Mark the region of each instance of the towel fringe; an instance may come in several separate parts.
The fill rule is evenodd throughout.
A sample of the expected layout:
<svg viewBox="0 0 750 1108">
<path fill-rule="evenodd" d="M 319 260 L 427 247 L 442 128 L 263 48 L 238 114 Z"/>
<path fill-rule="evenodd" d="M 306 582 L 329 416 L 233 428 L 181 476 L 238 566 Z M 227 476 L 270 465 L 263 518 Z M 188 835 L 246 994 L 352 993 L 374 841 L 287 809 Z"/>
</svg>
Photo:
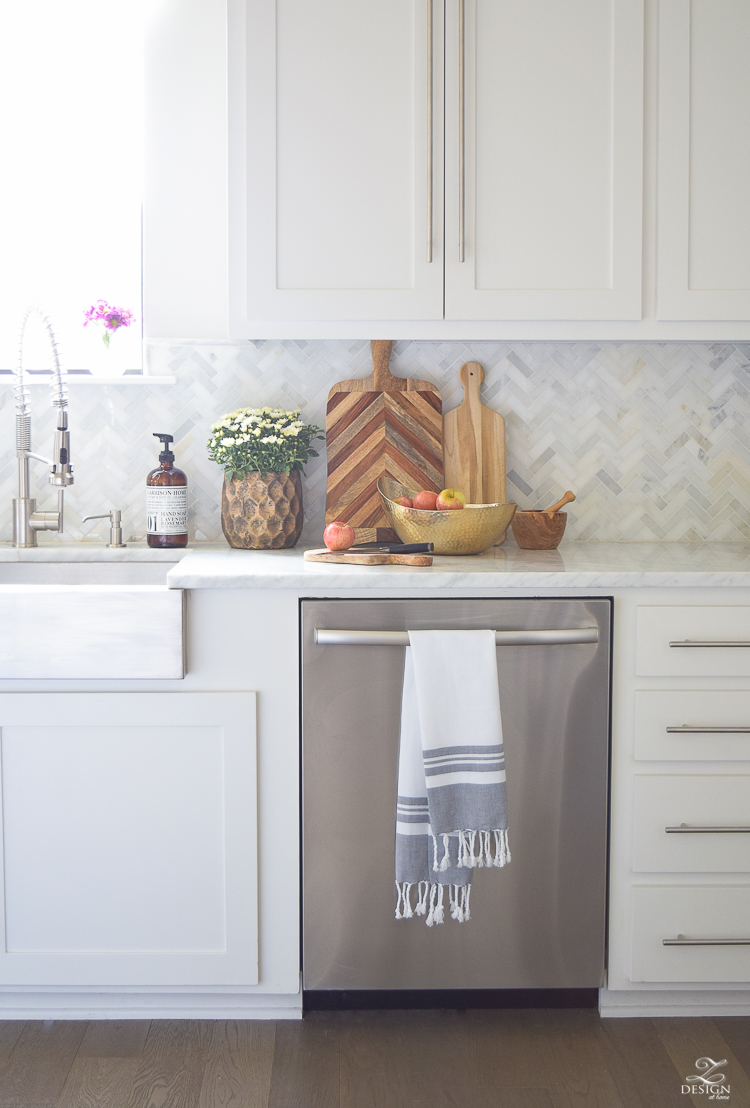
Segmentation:
<svg viewBox="0 0 750 1108">
<path fill-rule="evenodd" d="M 470 921 L 470 902 L 471 884 L 461 885 L 423 880 L 416 885 L 416 903 L 412 908 L 411 893 L 414 882 L 396 882 L 397 896 L 395 915 L 396 920 L 409 919 L 415 915 L 426 916 L 425 922 L 428 927 L 442 924 L 445 918 L 444 899 L 444 889 L 448 887 L 448 905 L 451 918 L 461 923 Z M 491 831 L 471 829 L 459 829 L 454 833 L 457 838 L 457 868 L 502 867 L 511 861 L 507 829 L 495 829 Z M 444 871 L 451 865 L 449 849 L 450 845 L 450 834 L 441 834 L 443 849 L 443 858 L 438 863 L 438 836 L 432 835 L 433 845 L 433 870 Z M 494 858 L 492 850 L 492 839 L 494 835 Z"/>
<path fill-rule="evenodd" d="M 444 890 L 445 886 L 441 884 L 437 884 L 437 902 L 434 914 L 434 923 L 437 925 L 443 924 L 444 920 L 444 911 L 443 904 Z"/>
<path fill-rule="evenodd" d="M 495 855 L 493 865 L 496 867 L 502 867 L 511 862 L 511 855 L 508 840 L 508 829 L 497 829 L 494 831 L 495 845 Z"/>
<path fill-rule="evenodd" d="M 511 861 L 507 829 L 496 829 L 490 831 L 467 829 L 459 829 L 454 832 L 458 840 L 458 854 L 456 866 L 462 868 L 503 867 Z M 494 859 L 492 848 L 492 838 L 494 834 Z M 446 847 L 446 854 L 443 859 L 444 864 L 448 853 Z M 448 836 L 442 835 L 444 843 Z M 448 866 L 441 864 L 440 870 Z M 478 853 L 476 848 L 478 835 Z M 433 868 L 438 868 L 436 864 Z"/>
<path fill-rule="evenodd" d="M 425 922 L 428 927 L 432 927 L 435 922 L 435 904 L 437 892 L 437 886 L 434 882 L 430 884 L 430 891 L 429 912 Z"/>
<path fill-rule="evenodd" d="M 419 916 L 424 916 L 427 912 L 427 901 L 430 889 L 430 882 L 426 881 L 421 881 L 418 883 L 417 902 L 415 909 L 415 914 Z"/>
<path fill-rule="evenodd" d="M 435 882 L 420 881 L 417 886 L 416 904 L 413 909 L 411 903 L 411 891 L 414 883 L 396 882 L 397 896 L 397 904 L 395 912 L 395 919 L 407 919 L 415 916 L 426 916 L 426 925 L 430 927 L 442 924 L 445 918 L 444 901 L 444 889 L 448 889 L 449 910 L 451 918 L 460 923 L 467 921 L 471 918 L 469 912 L 470 884 L 464 885 L 451 884 L 445 885 Z"/>
</svg>

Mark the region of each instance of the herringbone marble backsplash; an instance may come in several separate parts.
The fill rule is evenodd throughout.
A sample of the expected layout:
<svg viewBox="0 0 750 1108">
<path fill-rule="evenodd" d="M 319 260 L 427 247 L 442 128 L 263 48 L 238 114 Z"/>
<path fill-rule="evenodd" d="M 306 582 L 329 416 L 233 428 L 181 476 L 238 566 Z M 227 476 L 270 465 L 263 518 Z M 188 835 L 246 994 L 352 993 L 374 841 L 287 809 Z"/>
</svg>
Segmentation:
<svg viewBox="0 0 750 1108">
<path fill-rule="evenodd" d="M 750 344 L 433 343 L 397 342 L 391 364 L 395 374 L 429 379 L 440 387 L 446 411 L 463 398 L 457 372 L 464 361 L 477 360 L 486 368 L 483 400 L 506 419 L 508 497 L 523 507 L 546 506 L 571 487 L 579 498 L 569 509 L 567 538 L 607 541 L 743 540 L 750 537 Z M 76 480 L 66 500 L 66 541 L 103 537 L 106 520 L 81 525 L 82 516 L 121 507 L 125 536 L 142 538 L 145 532 L 144 483 L 158 453 L 154 430 L 173 433 L 178 465 L 189 473 L 192 534 L 196 541 L 220 539 L 220 470 L 205 457 L 210 422 L 239 406 L 301 407 L 305 420 L 324 426 L 326 395 L 335 381 L 367 374 L 371 369 L 369 345 L 362 341 L 284 341 L 150 345 L 150 373 L 176 375 L 176 385 L 71 385 L 69 411 Z M 13 391 L 5 377 L 0 385 L 0 542 L 11 539 L 10 502 L 16 494 Z M 306 524 L 303 542 L 320 540 L 325 493 L 325 454 L 323 450 L 304 478 Z M 49 453 L 54 427 L 47 385 L 32 385 L 33 449 Z M 52 507 L 54 497 L 41 464 L 32 463 L 39 508 Z M 41 542 L 61 541 L 57 535 L 45 534 Z"/>
</svg>

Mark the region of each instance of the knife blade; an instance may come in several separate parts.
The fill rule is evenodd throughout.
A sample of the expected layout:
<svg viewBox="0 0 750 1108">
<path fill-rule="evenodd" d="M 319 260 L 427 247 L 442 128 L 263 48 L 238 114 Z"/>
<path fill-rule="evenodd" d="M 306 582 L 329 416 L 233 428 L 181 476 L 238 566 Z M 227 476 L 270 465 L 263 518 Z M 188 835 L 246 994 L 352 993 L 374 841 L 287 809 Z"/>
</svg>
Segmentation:
<svg viewBox="0 0 750 1108">
<path fill-rule="evenodd" d="M 430 542 L 425 543 L 405 544 L 392 542 L 390 543 L 383 543 L 371 542 L 353 545 L 348 550 L 362 552 L 378 552 L 398 554 L 425 553 L 432 553 L 434 549 L 434 544 Z"/>
</svg>

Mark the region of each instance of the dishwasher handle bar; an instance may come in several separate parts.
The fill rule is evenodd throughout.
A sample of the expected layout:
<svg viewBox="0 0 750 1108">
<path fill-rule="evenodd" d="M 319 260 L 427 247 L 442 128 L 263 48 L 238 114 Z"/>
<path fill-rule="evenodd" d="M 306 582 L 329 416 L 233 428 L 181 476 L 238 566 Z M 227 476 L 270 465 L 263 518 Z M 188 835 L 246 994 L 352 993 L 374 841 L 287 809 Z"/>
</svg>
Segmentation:
<svg viewBox="0 0 750 1108">
<path fill-rule="evenodd" d="M 569 629 L 514 630 L 495 631 L 495 643 L 500 646 L 595 644 L 599 641 L 598 626 Z M 400 630 L 362 630 L 326 629 L 315 627 L 314 632 L 314 642 L 318 645 L 383 645 L 404 647 L 409 645 L 408 631 Z"/>
</svg>

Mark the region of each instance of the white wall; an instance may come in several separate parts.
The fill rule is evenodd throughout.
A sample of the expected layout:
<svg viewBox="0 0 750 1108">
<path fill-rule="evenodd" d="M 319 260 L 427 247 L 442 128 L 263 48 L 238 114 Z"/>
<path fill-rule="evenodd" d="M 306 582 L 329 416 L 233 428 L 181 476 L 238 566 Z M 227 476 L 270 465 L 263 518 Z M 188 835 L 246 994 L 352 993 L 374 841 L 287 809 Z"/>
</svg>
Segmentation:
<svg viewBox="0 0 750 1108">
<path fill-rule="evenodd" d="M 150 24 L 146 45 L 145 173 L 144 194 L 144 329 L 146 338 L 223 339 L 227 334 L 227 251 L 226 0 L 161 0 Z"/>
</svg>

